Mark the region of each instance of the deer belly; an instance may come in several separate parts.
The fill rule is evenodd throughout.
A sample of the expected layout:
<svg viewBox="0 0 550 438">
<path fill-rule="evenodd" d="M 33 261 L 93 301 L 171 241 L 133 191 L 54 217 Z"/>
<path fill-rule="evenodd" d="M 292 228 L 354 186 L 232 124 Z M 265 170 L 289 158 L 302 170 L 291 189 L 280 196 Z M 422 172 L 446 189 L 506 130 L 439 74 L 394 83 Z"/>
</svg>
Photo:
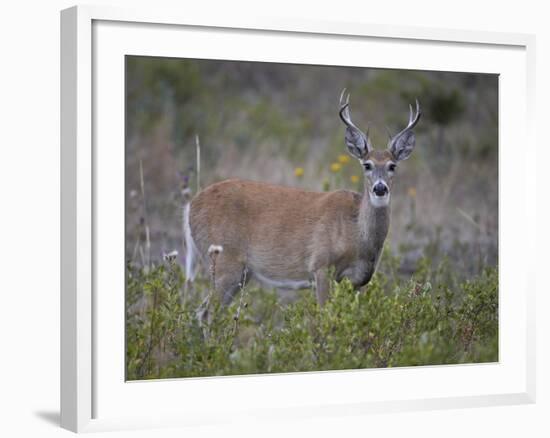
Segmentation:
<svg viewBox="0 0 550 438">
<path fill-rule="evenodd" d="M 254 277 L 261 283 L 266 286 L 281 289 L 297 290 L 302 289 L 311 288 L 311 280 L 307 279 L 289 279 L 275 278 L 267 276 L 257 272 L 254 272 Z"/>
</svg>

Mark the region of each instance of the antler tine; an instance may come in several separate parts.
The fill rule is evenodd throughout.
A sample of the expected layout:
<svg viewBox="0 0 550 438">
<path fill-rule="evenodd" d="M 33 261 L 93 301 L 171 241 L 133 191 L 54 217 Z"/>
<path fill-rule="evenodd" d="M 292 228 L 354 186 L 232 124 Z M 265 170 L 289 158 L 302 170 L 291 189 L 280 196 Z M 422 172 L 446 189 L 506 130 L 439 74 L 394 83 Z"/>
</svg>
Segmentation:
<svg viewBox="0 0 550 438">
<path fill-rule="evenodd" d="M 413 129 L 418 122 L 422 113 L 420 105 L 418 99 L 415 99 L 416 106 L 416 110 L 414 112 L 412 107 L 413 106 L 409 104 L 409 120 L 407 126 L 401 131 L 394 136 L 390 137 L 390 141 L 395 138 L 396 138 L 405 132 L 409 130 Z"/>
<path fill-rule="evenodd" d="M 340 95 L 339 102 L 340 106 L 344 105 L 343 104 L 342 102 L 343 102 L 344 95 L 346 91 L 346 88 L 344 88 L 341 93 Z"/>
<path fill-rule="evenodd" d="M 345 124 L 352 127 L 357 128 L 353 123 L 350 116 L 349 109 L 349 105 L 350 93 L 347 93 L 347 94 L 344 100 L 344 98 L 345 92 L 346 94 L 346 90 L 345 87 L 341 94 L 340 99 L 340 109 L 339 113 L 340 117 Z"/>
<path fill-rule="evenodd" d="M 409 105 L 411 113 L 409 114 L 411 114 L 409 122 L 408 127 L 407 129 L 411 129 L 416 125 L 419 120 L 422 113 L 418 99 L 415 99 L 416 107 L 414 118 L 413 115 L 412 107 L 413 106 Z"/>
<path fill-rule="evenodd" d="M 350 93 L 347 93 L 346 95 L 346 88 L 344 88 L 341 93 L 339 100 L 340 108 L 342 110 L 347 106 L 349 105 Z"/>
</svg>

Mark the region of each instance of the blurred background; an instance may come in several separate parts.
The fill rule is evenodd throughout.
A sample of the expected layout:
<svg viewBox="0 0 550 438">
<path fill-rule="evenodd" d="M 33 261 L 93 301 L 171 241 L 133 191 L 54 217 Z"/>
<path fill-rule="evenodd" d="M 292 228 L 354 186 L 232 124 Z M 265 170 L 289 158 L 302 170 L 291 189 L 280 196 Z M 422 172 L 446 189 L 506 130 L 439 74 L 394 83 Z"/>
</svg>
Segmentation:
<svg viewBox="0 0 550 438">
<path fill-rule="evenodd" d="M 386 148 L 389 132 L 395 134 L 408 122 L 408 104 L 419 98 L 424 114 L 416 129 L 416 148 L 410 159 L 400 165 L 393 186 L 391 226 L 386 248 L 399 257 L 399 270 L 404 276 L 414 272 L 423 259 L 435 264 L 446 258 L 456 274 L 463 278 L 478 274 L 485 266 L 496 266 L 498 261 L 498 79 L 497 75 L 283 64 L 126 56 L 126 255 L 129 262 L 146 265 L 175 250 L 183 262 L 182 208 L 185 198 L 193 195 L 197 190 L 196 135 L 200 138 L 201 152 L 200 183 L 202 187 L 232 176 L 323 191 L 344 188 L 362 191 L 362 170 L 360 165 L 345 152 L 344 127 L 338 116 L 338 100 L 343 87 L 351 93 L 351 111 L 354 122 L 364 131 L 370 125 L 370 137 L 376 148 Z"/>
</svg>

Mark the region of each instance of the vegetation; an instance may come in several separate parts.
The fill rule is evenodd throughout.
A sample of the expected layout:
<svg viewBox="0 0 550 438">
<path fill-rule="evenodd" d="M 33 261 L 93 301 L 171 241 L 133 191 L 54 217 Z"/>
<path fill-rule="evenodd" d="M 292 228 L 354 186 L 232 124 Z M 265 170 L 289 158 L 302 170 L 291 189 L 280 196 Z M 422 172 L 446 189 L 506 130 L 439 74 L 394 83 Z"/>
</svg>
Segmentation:
<svg viewBox="0 0 550 438">
<path fill-rule="evenodd" d="M 127 311 L 127 376 L 128 380 L 180 377 L 269 373 L 485 362 L 498 361 L 498 277 L 496 268 L 487 269 L 474 279 L 458 282 L 445 262 L 434 271 L 425 269 L 429 264 L 426 260 L 412 278 L 406 281 L 390 273 L 397 259 L 386 253 L 386 261 L 364 292 L 355 290 L 348 281 L 332 282 L 331 298 L 323 308 L 319 307 L 311 290 L 299 292 L 298 300 L 281 305 L 276 293 L 252 285 L 245 288 L 230 307 L 224 308 L 213 298 L 208 319 L 201 325 L 196 314 L 201 300 L 209 294 L 210 284 L 200 280 L 193 290 L 184 295 L 184 277 L 178 264 L 172 260 L 148 269 L 128 266 Z"/>
</svg>

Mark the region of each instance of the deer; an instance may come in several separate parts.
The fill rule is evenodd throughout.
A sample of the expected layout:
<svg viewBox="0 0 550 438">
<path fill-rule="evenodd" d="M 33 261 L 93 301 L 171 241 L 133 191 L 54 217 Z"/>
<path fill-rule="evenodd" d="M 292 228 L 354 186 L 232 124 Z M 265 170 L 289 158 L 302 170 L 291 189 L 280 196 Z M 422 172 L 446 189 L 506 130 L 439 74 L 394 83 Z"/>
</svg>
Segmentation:
<svg viewBox="0 0 550 438">
<path fill-rule="evenodd" d="M 344 89 L 340 96 L 338 115 L 345 126 L 344 140 L 350 155 L 359 161 L 364 173 L 363 193 L 346 190 L 320 192 L 242 179 L 231 179 L 209 185 L 184 206 L 184 234 L 186 249 L 186 280 L 192 283 L 196 275 L 199 260 L 208 261 L 213 250 L 216 255 L 213 291 L 224 306 L 228 305 L 249 280 L 253 278 L 268 287 L 291 290 L 314 288 L 318 305 L 323 306 L 329 297 L 331 274 L 338 283 L 347 278 L 356 289 L 360 289 L 370 281 L 376 270 L 389 229 L 391 191 L 399 163 L 409 158 L 415 146 L 415 135 L 413 131 L 422 114 L 418 99 L 415 110 L 409 104 L 409 120 L 404 129 L 390 137 L 386 150 L 375 150 L 369 138 L 369 130 L 361 131 L 352 121 L 349 102 L 350 94 Z"/>
</svg>

